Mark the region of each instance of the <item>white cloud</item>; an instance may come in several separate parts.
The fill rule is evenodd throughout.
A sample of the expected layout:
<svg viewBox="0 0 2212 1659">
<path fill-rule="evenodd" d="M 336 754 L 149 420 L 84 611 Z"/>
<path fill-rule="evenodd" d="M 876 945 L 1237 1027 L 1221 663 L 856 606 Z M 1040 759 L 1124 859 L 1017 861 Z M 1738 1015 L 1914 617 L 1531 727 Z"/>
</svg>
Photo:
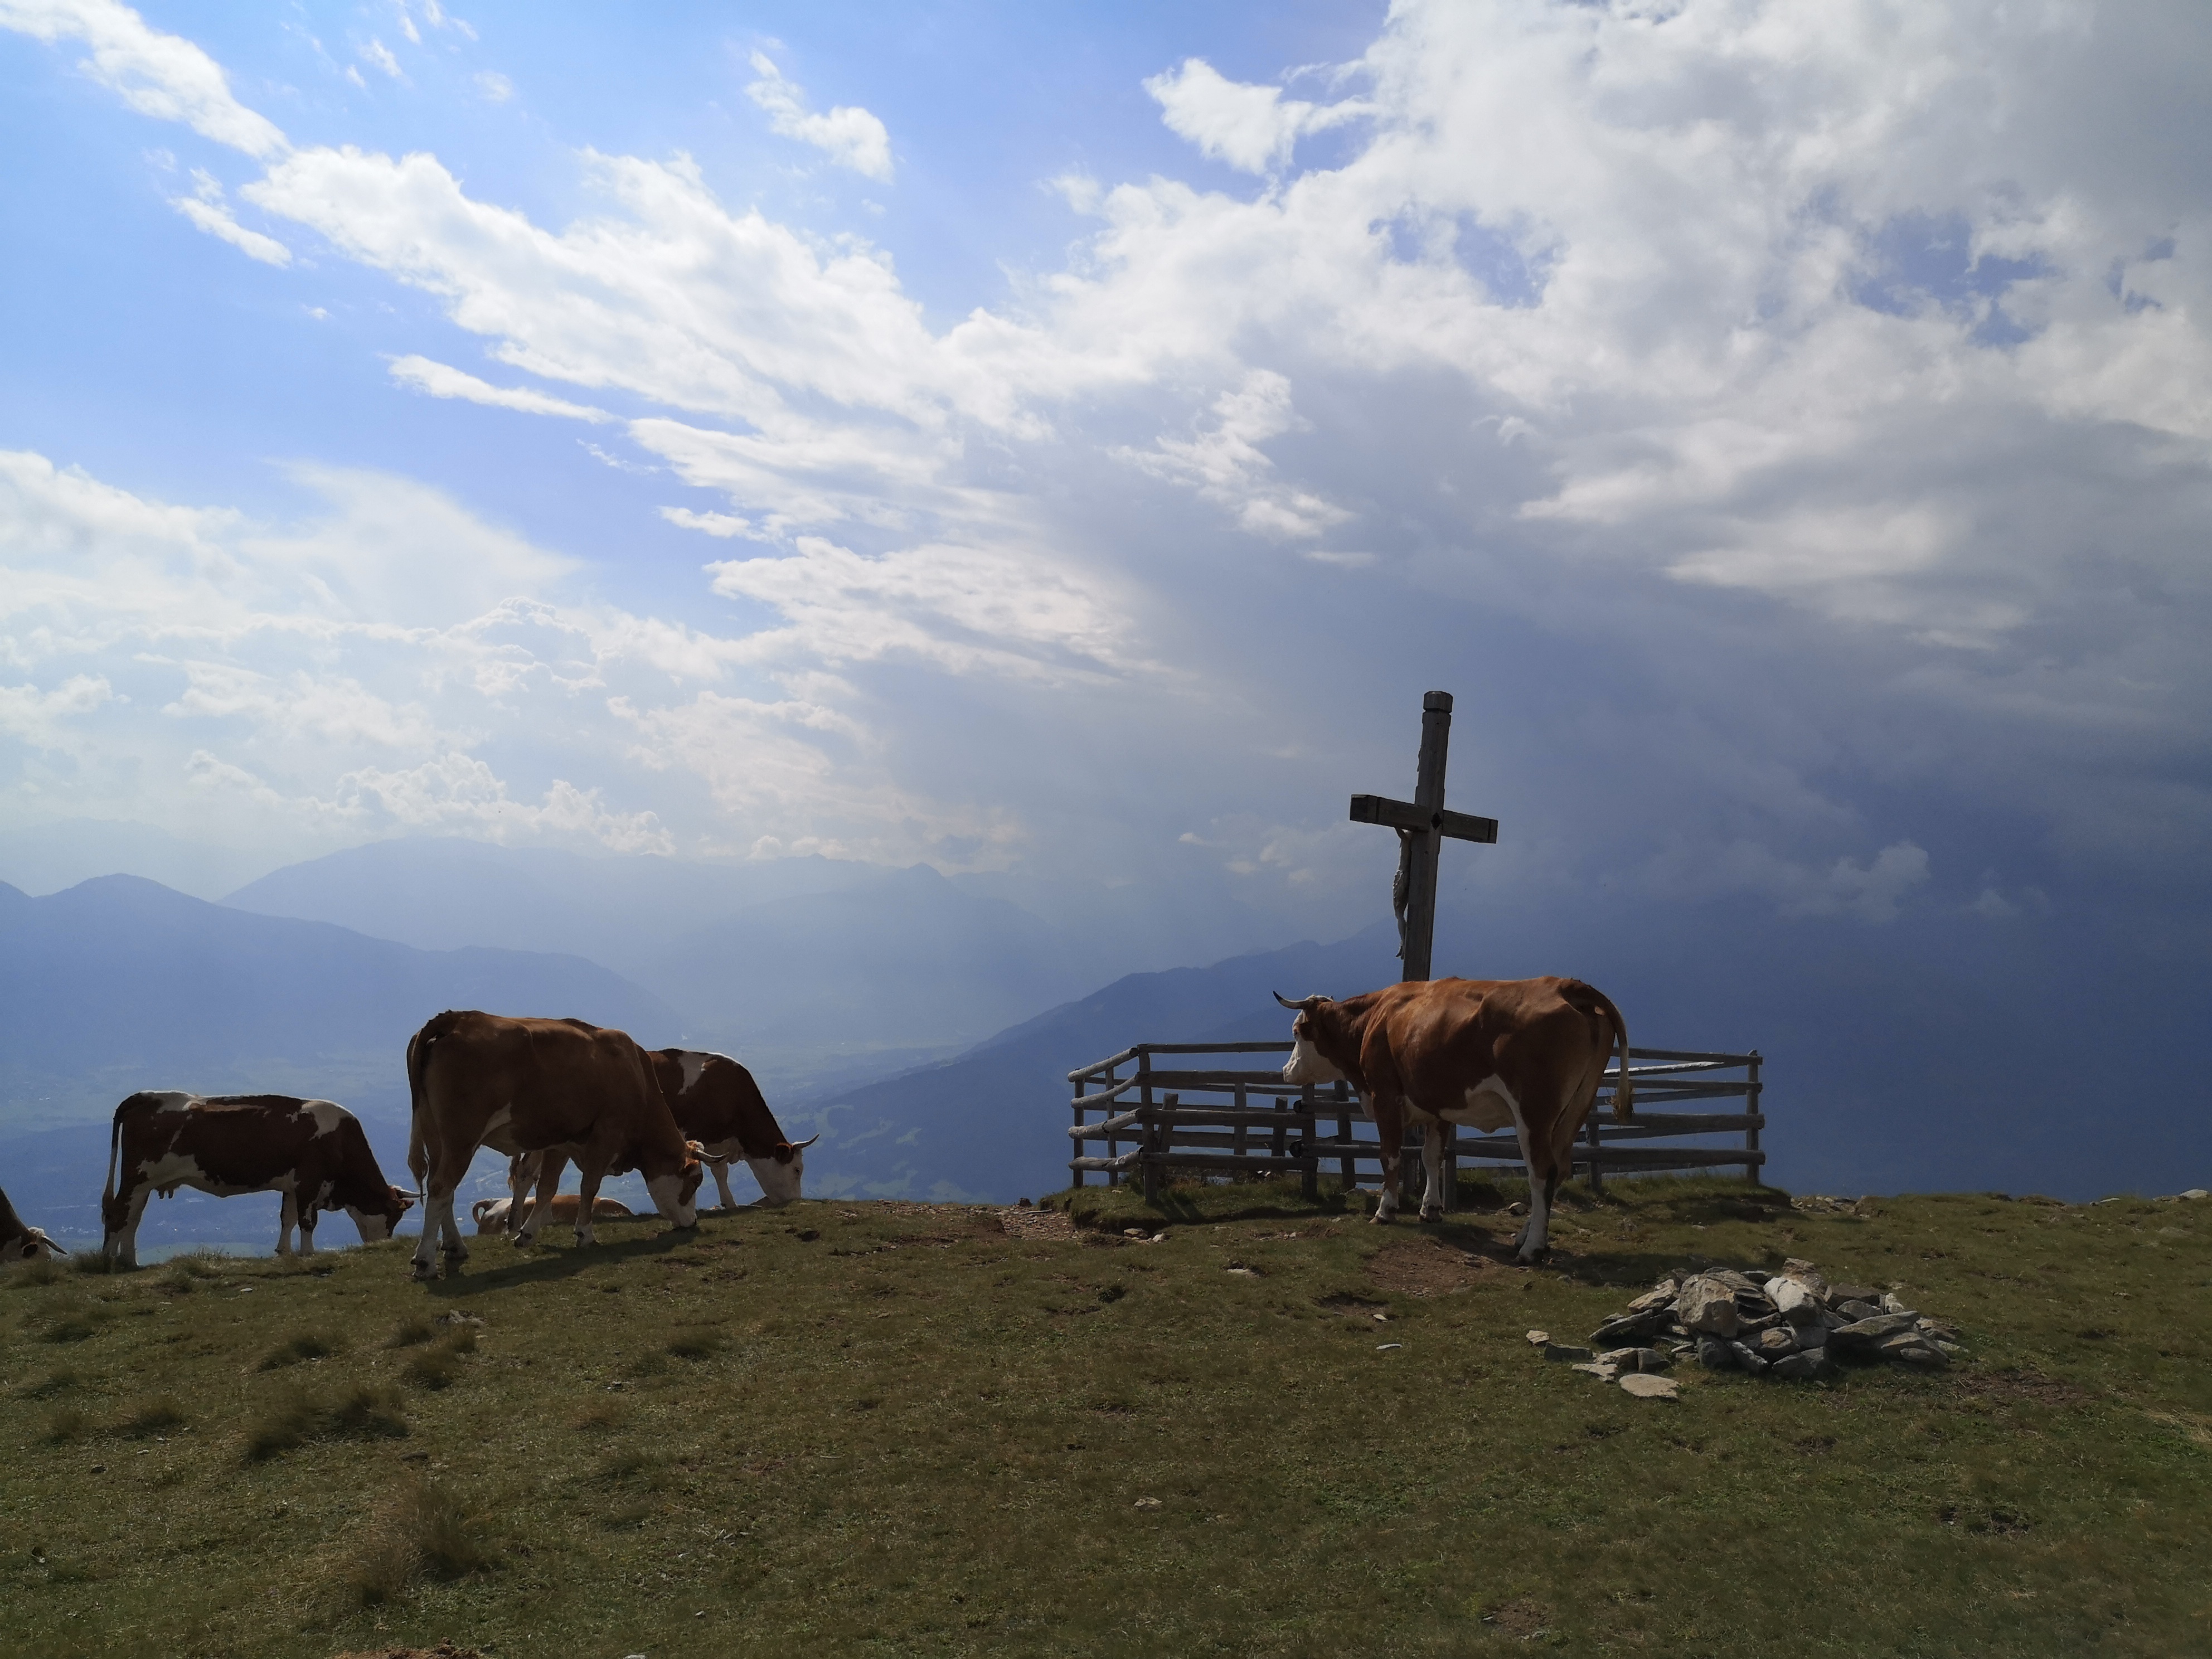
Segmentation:
<svg viewBox="0 0 2212 1659">
<path fill-rule="evenodd" d="M 496 71 L 487 70 L 478 72 L 474 78 L 480 94 L 489 103 L 501 104 L 509 101 L 514 95 L 514 87 L 509 76 Z"/>
<path fill-rule="evenodd" d="M 115 694 L 104 677 L 81 674 L 70 677 L 52 690 L 42 692 L 34 684 L 17 686 L 0 685 L 0 730 L 41 750 L 54 750 L 71 746 L 73 736 L 62 723 L 70 718 L 90 714 L 112 701 Z"/>
<path fill-rule="evenodd" d="M 82 67 L 89 76 L 119 94 L 132 109 L 156 118 L 183 121 L 204 137 L 255 157 L 268 159 L 283 153 L 288 142 L 275 125 L 234 99 L 223 70 L 197 44 L 151 28 L 138 13 L 114 0 L 0 0 L 0 26 L 48 42 L 82 40 L 92 53 Z"/>
<path fill-rule="evenodd" d="M 356 49 L 361 58 L 394 80 L 405 80 L 404 71 L 393 54 L 380 40 L 372 37 L 368 42 Z"/>
<path fill-rule="evenodd" d="M 1289 163 L 1297 138 L 1304 134 L 1325 130 L 1375 113 L 1373 106 L 1357 100 L 1324 106 L 1284 97 L 1280 88 L 1230 82 L 1201 58 L 1191 58 L 1177 68 L 1146 80 L 1145 89 L 1159 103 L 1168 128 L 1195 144 L 1203 154 L 1247 172 L 1262 173 L 1277 170 Z"/>
<path fill-rule="evenodd" d="M 454 398 L 529 413 L 560 416 L 599 423 L 614 419 L 604 411 L 526 388 L 495 386 L 463 371 L 416 355 L 393 359 L 389 367 L 392 379 L 409 388 L 435 398 Z"/>
<path fill-rule="evenodd" d="M 290 265 L 293 257 L 289 249 L 274 239 L 240 226 L 222 198 L 221 185 L 204 170 L 194 168 L 193 174 L 198 188 L 197 197 L 173 198 L 171 204 L 200 229 L 236 246 L 256 261 L 281 268 Z"/>
<path fill-rule="evenodd" d="M 657 510 L 664 520 L 680 527 L 693 529 L 720 538 L 739 537 L 754 538 L 760 536 L 759 528 L 750 521 L 737 515 L 712 512 L 702 513 L 672 506 L 663 506 Z"/>
<path fill-rule="evenodd" d="M 1242 528 L 1278 538 L 1315 538 L 1352 515 L 1312 493 L 1281 484 L 1272 477 L 1273 464 L 1258 445 L 1301 426 L 1292 406 L 1290 382 L 1279 374 L 1257 368 L 1248 373 L 1238 388 L 1224 393 L 1213 404 L 1214 427 L 1188 440 L 1162 436 L 1151 451 L 1115 450 L 1117 456 L 1157 475 L 1192 485 L 1202 497 L 1233 509 Z"/>
<path fill-rule="evenodd" d="M 771 129 L 781 136 L 795 138 L 823 151 L 834 162 L 884 183 L 892 179 L 893 166 L 887 130 L 880 119 L 863 107 L 841 105 L 823 114 L 807 111 L 802 89 L 782 77 L 775 63 L 757 50 L 751 54 L 750 64 L 759 78 L 746 86 L 747 97 L 770 116 Z"/>
</svg>

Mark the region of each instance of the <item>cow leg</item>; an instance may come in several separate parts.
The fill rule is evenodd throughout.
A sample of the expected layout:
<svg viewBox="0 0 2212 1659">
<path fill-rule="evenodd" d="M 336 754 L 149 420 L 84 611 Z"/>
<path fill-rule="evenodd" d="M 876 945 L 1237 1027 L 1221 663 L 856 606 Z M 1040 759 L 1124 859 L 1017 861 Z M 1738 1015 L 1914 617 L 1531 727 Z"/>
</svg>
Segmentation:
<svg viewBox="0 0 2212 1659">
<path fill-rule="evenodd" d="M 533 1244 L 543 1223 L 550 1214 L 551 1204 L 568 1160 L 560 1152 L 548 1150 L 516 1159 L 518 1166 L 527 1159 L 534 1164 L 532 1170 L 514 1190 L 509 1218 L 510 1229 L 515 1229 L 514 1217 L 526 1207 L 523 1195 L 533 1174 L 536 1183 L 536 1199 L 527 1206 L 528 1213 L 511 1241 L 519 1246 Z"/>
<path fill-rule="evenodd" d="M 580 1189 L 575 1229 L 576 1243 L 580 1247 L 592 1246 L 596 1242 L 592 1226 L 592 1212 L 605 1167 L 605 1162 L 596 1158 L 579 1159 Z"/>
<path fill-rule="evenodd" d="M 136 1256 L 136 1236 L 151 1188 L 141 1186 L 132 1191 L 122 1205 L 122 1218 L 119 1224 L 110 1227 L 103 1242 L 103 1255 L 112 1264 L 127 1269 L 134 1269 L 138 1266 Z"/>
<path fill-rule="evenodd" d="M 544 1155 L 541 1152 L 524 1152 L 511 1158 L 509 1168 L 509 1203 L 501 1229 L 517 1243 L 527 1242 L 517 1237 L 522 1228 L 526 1194 L 542 1173 L 542 1164 Z"/>
<path fill-rule="evenodd" d="M 726 1158 L 714 1158 L 710 1160 L 708 1165 L 716 1184 L 721 1206 L 727 1211 L 737 1207 L 728 1181 L 729 1159 Z"/>
<path fill-rule="evenodd" d="M 1545 1177 L 1550 1171 L 1549 1148 L 1533 1146 L 1527 1121 L 1519 1102 L 1508 1093 L 1506 1097 L 1510 1109 L 1528 1188 L 1528 1218 L 1515 1238 L 1516 1258 L 1523 1264 L 1533 1262 L 1547 1247 L 1549 1201 L 1557 1182 L 1547 1183 Z"/>
<path fill-rule="evenodd" d="M 275 1254 L 281 1258 L 293 1255 L 291 1236 L 297 1219 L 297 1197 L 295 1190 L 283 1190 L 280 1208 L 280 1230 Z"/>
<path fill-rule="evenodd" d="M 1449 1126 L 1442 1120 L 1433 1120 L 1424 1126 L 1423 1158 L 1425 1178 L 1425 1191 L 1419 1217 L 1425 1223 L 1442 1220 L 1443 1213 L 1443 1150 Z"/>
<path fill-rule="evenodd" d="M 1371 1224 L 1387 1224 L 1395 1219 L 1399 1200 L 1399 1174 L 1404 1135 L 1404 1119 L 1398 1097 L 1377 1091 L 1370 1103 L 1370 1115 L 1377 1128 L 1382 1165 L 1382 1176 L 1377 1206 L 1370 1219 Z"/>
<path fill-rule="evenodd" d="M 302 1212 L 299 1218 L 299 1253 L 302 1257 L 314 1255 L 314 1236 L 318 1212 L 310 1208 Z"/>
</svg>

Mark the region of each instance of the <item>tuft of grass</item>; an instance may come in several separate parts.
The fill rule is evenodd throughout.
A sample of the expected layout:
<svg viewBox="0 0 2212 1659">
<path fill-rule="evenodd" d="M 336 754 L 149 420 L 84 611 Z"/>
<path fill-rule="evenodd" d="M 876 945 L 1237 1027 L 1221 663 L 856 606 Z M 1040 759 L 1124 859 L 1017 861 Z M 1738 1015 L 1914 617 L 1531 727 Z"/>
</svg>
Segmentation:
<svg viewBox="0 0 2212 1659">
<path fill-rule="evenodd" d="M 264 1355 L 258 1368 L 264 1371 L 279 1369 L 309 1360 L 325 1358 L 335 1352 L 334 1344 L 328 1339 L 313 1332 L 301 1332 L 292 1336 Z"/>
<path fill-rule="evenodd" d="M 21 1290 L 52 1285 L 68 1276 L 71 1269 L 64 1263 L 46 1255 L 38 1258 L 9 1264 L 0 1273 L 0 1283 L 10 1289 Z"/>
<path fill-rule="evenodd" d="M 118 1425 L 120 1432 L 131 1438 L 146 1438 L 181 1426 L 188 1420 L 180 1403 L 173 1395 L 158 1395 L 146 1397 L 137 1403 Z"/>
<path fill-rule="evenodd" d="M 456 1493 L 434 1482 L 410 1486 L 385 1506 L 343 1577 L 352 1599 L 363 1608 L 398 1601 L 417 1576 L 439 1583 L 451 1583 L 496 1570 L 500 1561 L 482 1536 L 481 1520 L 470 1515 Z"/>
<path fill-rule="evenodd" d="M 437 1328 L 428 1317 L 417 1316 L 404 1319 L 396 1325 L 384 1345 L 388 1350 L 422 1345 L 430 1341 L 437 1335 Z"/>
<path fill-rule="evenodd" d="M 708 1329 L 680 1331 L 666 1344 L 666 1352 L 675 1358 L 695 1360 L 708 1358 L 720 1351 L 724 1339 L 718 1331 Z"/>
<path fill-rule="evenodd" d="M 39 1340 L 50 1344 L 67 1344 L 86 1340 L 96 1334 L 107 1310 L 90 1304 L 73 1304 L 52 1309 L 35 1326 Z"/>
<path fill-rule="evenodd" d="M 67 1444 L 84 1437 L 91 1430 L 91 1419 L 85 1411 L 75 1406 L 63 1406 L 48 1413 L 42 1436 L 47 1443 L 53 1445 Z"/>
<path fill-rule="evenodd" d="M 474 1352 L 477 1342 L 473 1328 L 463 1326 L 412 1357 L 402 1369 L 402 1376 L 412 1385 L 433 1391 L 446 1389 L 461 1374 L 463 1357 Z"/>
<path fill-rule="evenodd" d="M 52 1371 L 39 1382 L 22 1390 L 26 1397 L 41 1400 L 47 1399 L 80 1386 L 81 1379 L 76 1372 L 68 1368 L 61 1368 Z"/>
<path fill-rule="evenodd" d="M 301 1389 L 289 1389 L 273 1399 L 250 1419 L 246 1428 L 246 1455 L 248 1462 L 260 1462 L 316 1439 L 404 1437 L 409 1431 L 398 1398 L 389 1390 L 360 1384 L 332 1401 L 325 1401 Z"/>
<path fill-rule="evenodd" d="M 580 1413 L 572 1420 L 572 1427 L 580 1432 L 610 1432 L 624 1426 L 629 1413 L 621 1406 L 612 1401 L 595 1405 Z"/>
<path fill-rule="evenodd" d="M 123 1271 L 99 1249 L 75 1251 L 69 1260 L 69 1268 L 75 1274 L 101 1277 L 117 1273 Z"/>
</svg>

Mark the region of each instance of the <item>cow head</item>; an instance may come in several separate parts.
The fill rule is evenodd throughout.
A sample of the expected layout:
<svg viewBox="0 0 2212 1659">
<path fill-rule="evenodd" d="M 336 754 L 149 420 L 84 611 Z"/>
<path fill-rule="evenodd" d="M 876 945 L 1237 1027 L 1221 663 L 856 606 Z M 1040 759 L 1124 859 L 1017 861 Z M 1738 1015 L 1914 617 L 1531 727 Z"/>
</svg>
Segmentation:
<svg viewBox="0 0 2212 1659">
<path fill-rule="evenodd" d="M 399 1221 L 416 1202 L 416 1196 L 388 1184 L 381 1200 L 364 1205 L 349 1205 L 345 1207 L 365 1243 L 382 1242 L 392 1237 Z"/>
<path fill-rule="evenodd" d="M 1295 1085 L 1344 1081 L 1346 1073 L 1323 1054 L 1320 1044 L 1327 1040 L 1322 1031 L 1326 1018 L 1322 1012 L 1331 1006 L 1331 999 L 1316 994 L 1295 1002 L 1274 994 L 1275 999 L 1282 1006 L 1296 1011 L 1292 1029 L 1293 1051 L 1281 1074 L 1285 1083 Z"/>
<path fill-rule="evenodd" d="M 659 1213 L 677 1227 L 688 1228 L 696 1225 L 696 1194 L 705 1174 L 704 1149 L 698 1142 L 687 1141 L 684 1145 L 685 1155 L 679 1170 L 647 1178 L 646 1184 Z"/>
<path fill-rule="evenodd" d="M 818 1140 L 818 1135 L 799 1143 L 779 1141 L 770 1154 L 761 1156 L 745 1155 L 745 1161 L 763 1190 L 758 1204 L 767 1207 L 779 1207 L 800 1199 L 805 1149 Z"/>
<path fill-rule="evenodd" d="M 27 1227 L 21 1236 L 8 1241 L 4 1254 L 0 1254 L 0 1260 L 41 1260 L 48 1251 L 57 1257 L 68 1254 L 64 1249 L 36 1227 Z"/>
</svg>

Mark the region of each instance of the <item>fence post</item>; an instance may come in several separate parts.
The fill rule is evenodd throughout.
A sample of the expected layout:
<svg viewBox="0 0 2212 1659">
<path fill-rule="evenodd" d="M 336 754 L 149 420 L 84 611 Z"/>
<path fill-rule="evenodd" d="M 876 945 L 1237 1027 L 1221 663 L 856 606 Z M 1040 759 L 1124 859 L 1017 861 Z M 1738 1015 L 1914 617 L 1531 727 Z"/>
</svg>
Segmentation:
<svg viewBox="0 0 2212 1659">
<path fill-rule="evenodd" d="M 1170 1128 L 1166 1123 L 1155 1121 L 1149 1112 L 1144 1125 L 1145 1135 L 1141 1158 L 1144 1198 L 1148 1206 L 1158 1204 L 1161 1194 L 1164 1158 L 1170 1140 Z M 1170 1092 L 1164 1095 L 1161 1109 L 1171 1113 L 1179 1104 L 1179 1094 Z"/>
<path fill-rule="evenodd" d="M 1747 1070 L 1747 1086 L 1745 1098 L 1747 1116 L 1753 1120 L 1746 1125 L 1746 1152 L 1756 1154 L 1760 1149 L 1760 1131 L 1757 1119 L 1761 1110 L 1762 1085 L 1759 1078 L 1761 1057 L 1755 1048 L 1749 1054 Z M 1753 1183 L 1763 1184 L 1763 1170 L 1758 1163 L 1748 1163 L 1746 1167 L 1746 1178 Z"/>
<path fill-rule="evenodd" d="M 1313 1085 L 1307 1084 L 1301 1086 L 1300 1104 L 1306 1123 L 1306 1147 L 1301 1176 L 1301 1194 L 1308 1200 L 1318 1199 L 1318 1156 L 1311 1150 L 1310 1140 L 1318 1134 L 1318 1126 L 1314 1109 Z"/>
<path fill-rule="evenodd" d="M 1240 1115 L 1233 1127 L 1231 1155 L 1241 1160 L 1247 1156 L 1249 1150 L 1249 1127 Z M 1235 1085 L 1232 1099 L 1233 1107 L 1240 1115 L 1248 1106 L 1247 1086 L 1240 1082 Z"/>
<path fill-rule="evenodd" d="M 1357 1187 L 1356 1162 L 1349 1149 L 1352 1140 L 1352 1126 L 1349 1106 L 1349 1089 L 1346 1081 L 1340 1080 L 1333 1085 L 1337 1106 L 1336 1125 L 1338 1142 L 1346 1149 L 1340 1159 L 1341 1189 L 1347 1194 Z"/>
<path fill-rule="evenodd" d="M 1443 1203 L 1445 1212 L 1449 1213 L 1455 1209 L 1457 1169 L 1457 1125 L 1443 1121 L 1440 1132 L 1444 1135 L 1444 1149 L 1442 1161 L 1443 1184 Z"/>
</svg>

